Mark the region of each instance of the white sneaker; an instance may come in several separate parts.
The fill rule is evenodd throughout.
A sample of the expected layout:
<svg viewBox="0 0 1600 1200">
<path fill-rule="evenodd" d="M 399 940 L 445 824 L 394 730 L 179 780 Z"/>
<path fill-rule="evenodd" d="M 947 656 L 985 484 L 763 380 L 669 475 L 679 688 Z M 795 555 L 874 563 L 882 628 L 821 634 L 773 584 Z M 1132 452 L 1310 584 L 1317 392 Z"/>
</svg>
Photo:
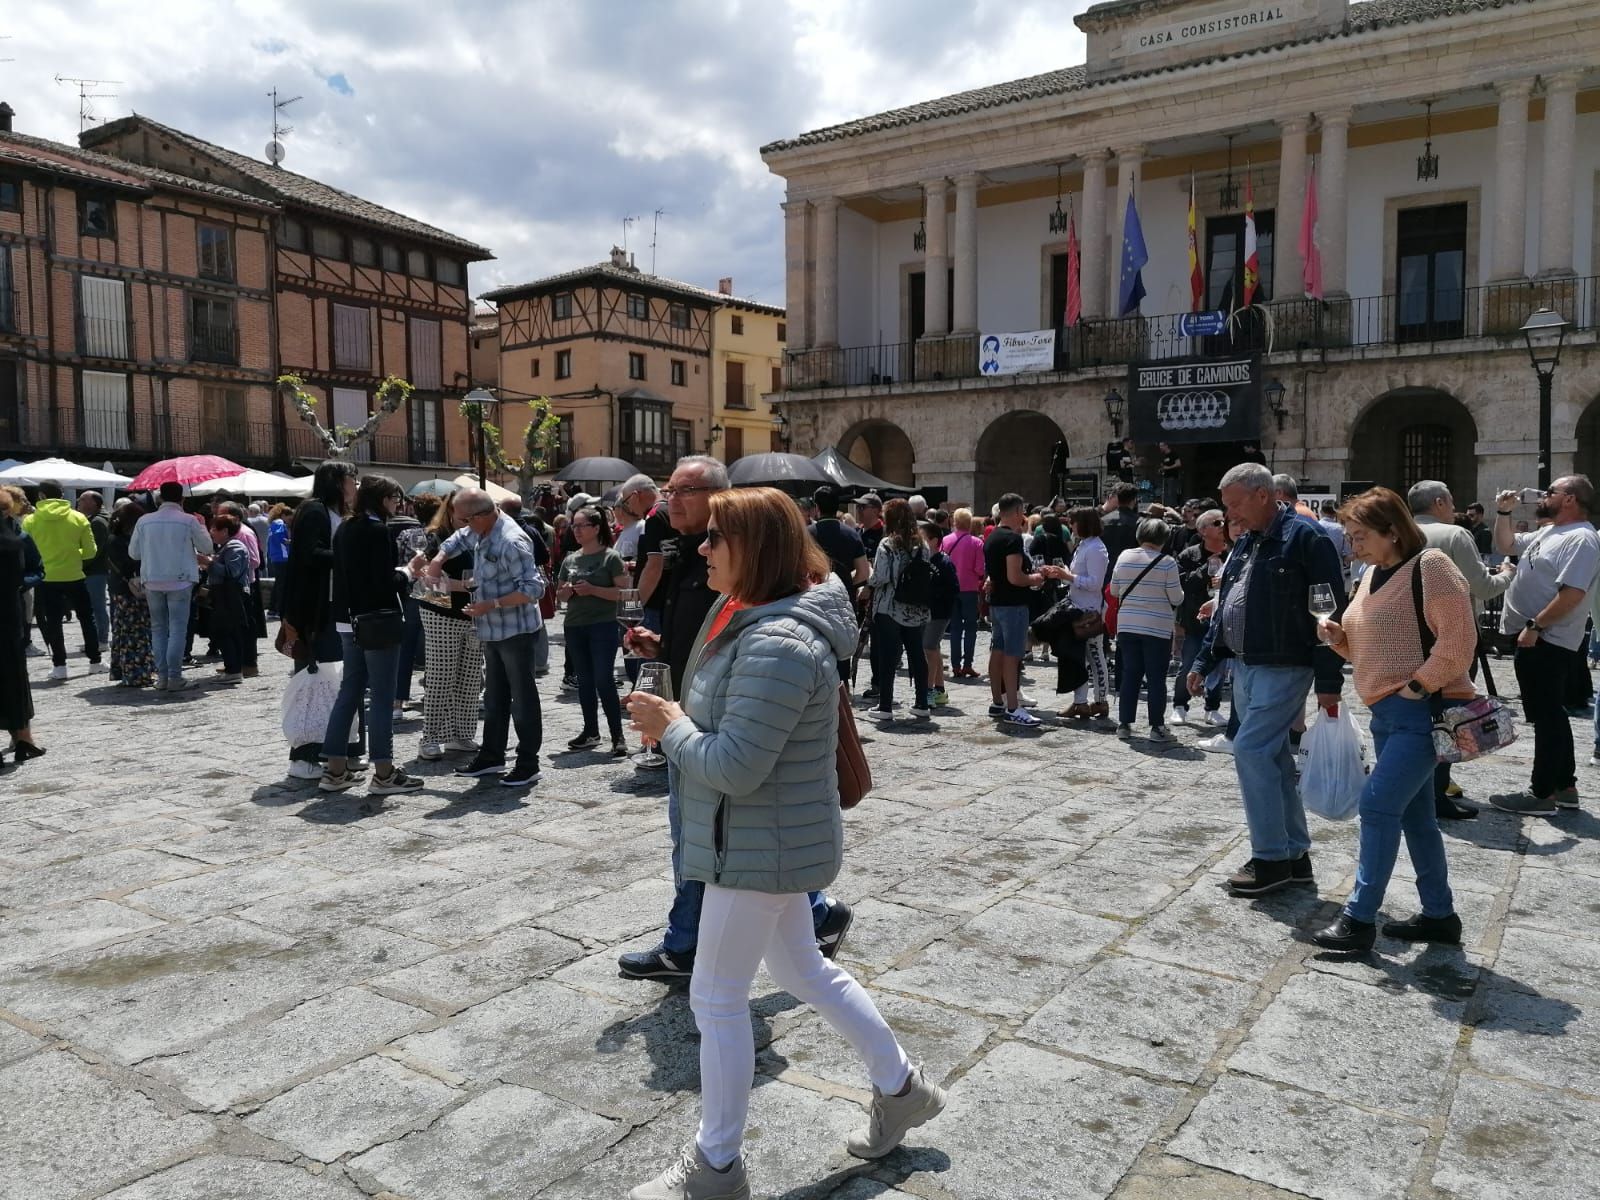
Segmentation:
<svg viewBox="0 0 1600 1200">
<path fill-rule="evenodd" d="M 680 1153 L 678 1159 L 656 1178 L 631 1190 L 628 1200 L 750 1200 L 751 1194 L 742 1157 L 722 1172 L 714 1171 L 699 1149 L 696 1140 L 692 1140 Z"/>
<path fill-rule="evenodd" d="M 323 773 L 322 767 L 317 763 L 298 761 L 291 761 L 287 773 L 289 778 L 304 780 L 320 780 Z"/>
<path fill-rule="evenodd" d="M 53 667 L 49 674 L 48 678 L 53 681 L 65 681 L 68 677 L 68 670 L 65 665 Z"/>
<path fill-rule="evenodd" d="M 1229 722 L 1229 717 L 1218 710 L 1209 710 L 1204 715 L 1203 721 L 1205 725 L 1213 727 L 1225 728 Z"/>
<path fill-rule="evenodd" d="M 894 714 L 892 710 L 883 710 L 875 707 L 868 710 L 868 718 L 879 723 L 889 722 L 894 719 Z"/>
<path fill-rule="evenodd" d="M 1020 709 L 1032 709 L 1039 706 L 1036 701 L 1019 692 L 1018 699 L 1018 704 Z"/>
<path fill-rule="evenodd" d="M 107 672 L 107 667 L 103 661 L 95 661 L 88 664 L 87 673 L 93 675 Z"/>
<path fill-rule="evenodd" d="M 424 742 L 419 745 L 418 758 L 425 761 L 436 761 L 442 759 L 444 751 L 442 745 L 436 742 Z"/>
<path fill-rule="evenodd" d="M 469 739 L 448 739 L 441 744 L 441 749 L 447 753 L 468 753 L 475 754 L 480 750 L 480 746 L 475 742 Z"/>
<path fill-rule="evenodd" d="M 1027 727 L 1034 727 L 1041 724 L 1040 719 L 1027 711 L 1025 707 L 1020 707 L 1006 715 L 1004 719 L 1007 723 Z"/>
<path fill-rule="evenodd" d="M 1204 739 L 1197 743 L 1202 750 L 1213 752 L 1233 754 L 1233 740 L 1224 733 L 1216 735 L 1208 739 Z"/>
<path fill-rule="evenodd" d="M 931 717 L 931 709 L 927 707 L 913 707 L 909 710 L 911 715 L 918 718 L 927 718 Z"/>
<path fill-rule="evenodd" d="M 1188 707 L 1180 705 L 1173 708 L 1172 713 L 1172 719 L 1174 724 L 1183 725 L 1187 724 L 1189 719 Z"/>
</svg>

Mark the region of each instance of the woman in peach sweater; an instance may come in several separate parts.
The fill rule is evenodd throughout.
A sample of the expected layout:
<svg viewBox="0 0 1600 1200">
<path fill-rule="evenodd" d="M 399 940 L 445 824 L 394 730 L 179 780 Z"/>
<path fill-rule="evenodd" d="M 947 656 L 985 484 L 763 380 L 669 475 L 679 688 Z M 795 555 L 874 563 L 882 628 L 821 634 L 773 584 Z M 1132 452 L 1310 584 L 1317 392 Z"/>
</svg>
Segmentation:
<svg viewBox="0 0 1600 1200">
<path fill-rule="evenodd" d="M 1476 692 L 1468 676 L 1478 641 L 1468 584 L 1446 554 L 1427 545 L 1403 498 L 1387 488 L 1374 488 L 1351 499 L 1339 513 L 1355 558 L 1368 565 L 1340 620 L 1319 621 L 1319 637 L 1352 663 L 1354 690 L 1370 709 L 1377 760 L 1361 794 L 1359 853 L 1355 885 L 1337 921 L 1313 935 L 1318 946 L 1337 951 L 1366 952 L 1374 945 L 1378 912 L 1393 870 L 1403 834 L 1416 874 L 1422 912 L 1409 920 L 1385 924 L 1385 935 L 1400 940 L 1459 944 L 1462 930 L 1450 889 L 1443 841 L 1435 815 L 1432 779 L 1436 759 L 1432 738 L 1433 710 L 1438 700 L 1470 699 Z"/>
</svg>

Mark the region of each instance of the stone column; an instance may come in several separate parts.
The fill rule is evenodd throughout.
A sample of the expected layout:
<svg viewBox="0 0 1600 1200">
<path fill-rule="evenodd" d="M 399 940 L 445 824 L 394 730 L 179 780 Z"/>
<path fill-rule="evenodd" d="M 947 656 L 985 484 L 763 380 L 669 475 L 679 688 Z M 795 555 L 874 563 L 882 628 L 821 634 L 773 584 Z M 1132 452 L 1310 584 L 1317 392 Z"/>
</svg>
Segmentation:
<svg viewBox="0 0 1600 1200">
<path fill-rule="evenodd" d="M 801 199 L 782 204 L 785 216 L 785 237 L 787 349 L 793 352 L 811 347 L 808 311 L 811 296 L 811 274 L 808 254 L 809 204 Z"/>
<path fill-rule="evenodd" d="M 977 208 L 978 174 L 967 173 L 955 178 L 954 265 L 952 331 L 957 334 L 977 333 L 978 301 L 977 272 Z"/>
<path fill-rule="evenodd" d="M 1543 276 L 1569 276 L 1575 273 L 1573 253 L 1573 207 L 1576 110 L 1575 95 L 1582 72 L 1573 70 L 1544 77 L 1545 103 L 1543 126 L 1543 152 L 1539 271 Z"/>
<path fill-rule="evenodd" d="M 1321 136 L 1321 159 L 1319 163 L 1318 190 L 1319 209 L 1318 234 L 1322 262 L 1325 297 L 1347 297 L 1347 146 L 1351 111 L 1345 110 L 1318 113 Z"/>
<path fill-rule="evenodd" d="M 1082 316 L 1086 319 L 1103 318 L 1106 313 L 1105 289 L 1106 273 L 1104 254 L 1106 243 L 1103 233 L 1106 227 L 1105 211 L 1106 173 L 1107 154 L 1103 151 L 1092 151 L 1083 156 L 1081 195 L 1082 204 L 1077 227 L 1080 244 L 1079 278 Z"/>
<path fill-rule="evenodd" d="M 831 348 L 838 346 L 837 278 L 838 258 L 838 242 L 837 229 L 839 200 L 835 197 L 824 197 L 814 201 L 815 223 L 815 291 L 813 344 L 819 347 Z"/>
<path fill-rule="evenodd" d="M 1521 280 L 1525 274 L 1526 212 L 1525 197 L 1529 100 L 1532 84 L 1529 79 L 1507 80 L 1496 85 L 1499 101 L 1496 143 L 1496 183 L 1490 282 Z"/>
<path fill-rule="evenodd" d="M 947 276 L 950 266 L 947 244 L 946 215 L 947 183 L 943 178 L 925 182 L 926 209 L 925 226 L 926 244 L 924 256 L 925 286 L 924 337 L 940 337 L 949 333 L 949 314 L 947 304 Z"/>
<path fill-rule="evenodd" d="M 1271 282 L 1271 297 L 1275 300 L 1289 301 L 1300 298 L 1304 293 L 1303 260 L 1298 246 L 1306 199 L 1306 146 L 1308 122 L 1307 118 L 1296 116 L 1281 119 L 1278 123 L 1281 135 L 1281 143 L 1274 243 L 1274 277 Z"/>
<path fill-rule="evenodd" d="M 1137 205 L 1137 188 L 1141 178 L 1141 167 L 1145 146 L 1138 144 L 1117 150 L 1117 188 L 1108 216 L 1110 257 L 1108 268 L 1104 273 L 1108 283 L 1107 314 L 1115 318 L 1122 315 L 1118 310 L 1118 298 L 1120 294 L 1121 250 L 1123 228 L 1130 191 L 1134 192 Z"/>
</svg>

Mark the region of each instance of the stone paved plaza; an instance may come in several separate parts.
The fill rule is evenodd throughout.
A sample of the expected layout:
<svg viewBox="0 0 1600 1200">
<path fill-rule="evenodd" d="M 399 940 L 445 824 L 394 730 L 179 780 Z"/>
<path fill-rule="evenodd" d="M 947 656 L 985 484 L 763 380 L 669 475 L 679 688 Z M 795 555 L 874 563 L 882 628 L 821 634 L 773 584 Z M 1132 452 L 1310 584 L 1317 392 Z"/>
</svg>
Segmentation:
<svg viewBox="0 0 1600 1200">
<path fill-rule="evenodd" d="M 671 893 L 663 782 L 596 754 L 555 754 L 531 793 L 450 778 L 448 764 L 418 764 L 428 789 L 381 804 L 288 781 L 277 710 L 287 663 L 264 649 L 262 678 L 228 691 L 128 695 L 98 675 L 44 684 L 48 660 L 32 659 L 44 759 L 0 774 L 0 1190 L 4 1200 L 349 1200 L 372 1195 L 420 1200 L 610 1200 L 656 1172 L 694 1130 L 698 1041 L 684 989 L 619 979 L 616 953 L 653 944 Z M 1368 962 L 1322 958 L 1307 939 L 1352 882 L 1354 827 L 1315 822 L 1318 895 L 1302 889 L 1253 903 L 1227 897 L 1218 883 L 1246 854 L 1231 761 L 1195 750 L 1193 730 L 1167 748 L 1086 729 L 999 729 L 983 716 L 987 686 L 959 685 L 937 722 L 869 730 L 877 789 L 847 820 L 846 865 L 835 890 L 858 914 L 841 958 L 867 983 L 913 1056 L 950 1089 L 950 1108 L 880 1164 L 849 1159 L 844 1134 L 863 1121 L 864 1070 L 813 1013 L 758 979 L 753 1014 L 759 1069 L 746 1149 L 756 1196 L 958 1200 L 1593 1197 L 1600 1166 L 1600 820 L 1588 812 L 1525 821 L 1494 813 L 1448 830 L 1451 871 L 1469 946 L 1418 951 L 1385 941 Z M 1529 739 L 1457 774 L 1474 800 L 1524 781 Z M 547 744 L 559 747 L 577 728 L 576 703 L 559 699 L 546 679 Z M 1403 861 L 1386 911 L 1408 915 L 1416 899 Z M 1054 667 L 1037 670 L 1031 692 L 1047 699 Z M 415 751 L 415 723 L 397 734 L 403 758 Z"/>
</svg>

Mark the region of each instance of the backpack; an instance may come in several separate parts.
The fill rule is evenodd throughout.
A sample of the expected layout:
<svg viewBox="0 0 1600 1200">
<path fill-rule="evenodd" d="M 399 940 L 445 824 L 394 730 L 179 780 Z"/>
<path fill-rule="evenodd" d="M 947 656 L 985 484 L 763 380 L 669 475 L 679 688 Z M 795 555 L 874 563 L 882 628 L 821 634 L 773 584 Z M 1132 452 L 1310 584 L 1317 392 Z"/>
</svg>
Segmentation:
<svg viewBox="0 0 1600 1200">
<path fill-rule="evenodd" d="M 892 595 L 896 603 L 907 607 L 927 609 L 931 603 L 934 571 L 925 550 L 918 548 L 909 553 L 907 562 L 900 572 L 895 582 Z"/>
<path fill-rule="evenodd" d="M 935 619 L 947 619 L 959 598 L 959 585 L 955 568 L 947 556 L 941 554 L 938 560 L 931 563 L 933 570 L 929 607 Z"/>
</svg>

